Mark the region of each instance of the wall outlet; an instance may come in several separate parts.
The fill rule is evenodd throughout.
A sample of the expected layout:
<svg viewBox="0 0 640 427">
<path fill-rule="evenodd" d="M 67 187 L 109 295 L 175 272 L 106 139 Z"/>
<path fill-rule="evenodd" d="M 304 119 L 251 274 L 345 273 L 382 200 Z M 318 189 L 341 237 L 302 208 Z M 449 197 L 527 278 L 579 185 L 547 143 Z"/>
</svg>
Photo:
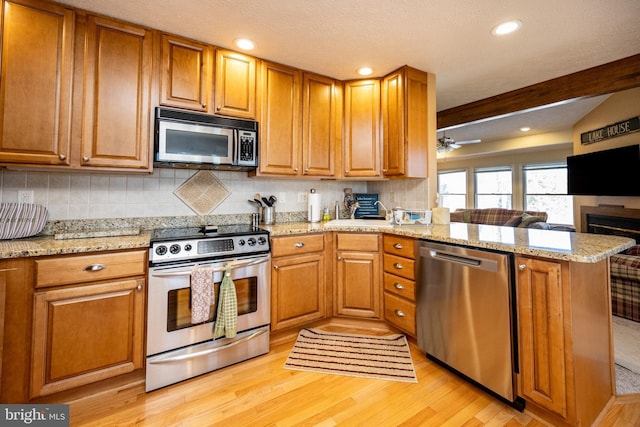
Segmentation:
<svg viewBox="0 0 640 427">
<path fill-rule="evenodd" d="M 307 193 L 305 192 L 298 192 L 297 195 L 298 202 L 302 203 L 307 202 Z"/>
<path fill-rule="evenodd" d="M 22 190 L 18 191 L 18 203 L 25 203 L 32 204 L 34 201 L 34 192 L 31 190 Z"/>
<path fill-rule="evenodd" d="M 286 202 L 286 192 L 279 192 L 277 195 L 278 201 L 284 203 Z"/>
</svg>

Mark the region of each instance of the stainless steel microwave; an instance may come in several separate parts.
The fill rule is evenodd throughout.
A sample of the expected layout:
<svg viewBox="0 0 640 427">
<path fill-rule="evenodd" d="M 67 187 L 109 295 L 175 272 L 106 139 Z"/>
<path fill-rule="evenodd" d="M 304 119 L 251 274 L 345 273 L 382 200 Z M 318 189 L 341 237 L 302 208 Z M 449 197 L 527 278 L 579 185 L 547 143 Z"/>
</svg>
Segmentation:
<svg viewBox="0 0 640 427">
<path fill-rule="evenodd" d="M 248 170 L 255 169 L 258 165 L 258 123 L 253 121 L 222 117 L 170 108 L 156 107 L 155 150 L 154 167 L 172 167 L 235 170 Z"/>
</svg>

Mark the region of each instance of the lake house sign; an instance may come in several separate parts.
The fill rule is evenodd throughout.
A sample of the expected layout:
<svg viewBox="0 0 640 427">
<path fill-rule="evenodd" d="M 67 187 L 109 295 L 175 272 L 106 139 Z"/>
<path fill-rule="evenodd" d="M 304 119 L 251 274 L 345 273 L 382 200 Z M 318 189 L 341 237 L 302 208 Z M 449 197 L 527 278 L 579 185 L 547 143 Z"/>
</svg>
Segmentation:
<svg viewBox="0 0 640 427">
<path fill-rule="evenodd" d="M 613 124 L 597 129 L 582 133 L 581 136 L 581 144 L 585 145 L 616 137 L 632 133 L 640 130 L 640 117 L 633 117 L 633 118 Z"/>
</svg>

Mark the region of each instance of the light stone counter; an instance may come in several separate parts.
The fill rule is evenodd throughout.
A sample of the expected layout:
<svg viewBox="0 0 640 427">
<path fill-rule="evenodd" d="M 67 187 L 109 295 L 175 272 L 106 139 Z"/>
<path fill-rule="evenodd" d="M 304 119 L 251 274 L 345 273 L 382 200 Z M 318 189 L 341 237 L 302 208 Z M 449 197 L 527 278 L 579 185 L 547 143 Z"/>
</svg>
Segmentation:
<svg viewBox="0 0 640 427">
<path fill-rule="evenodd" d="M 52 236 L 37 237 L 11 240 L 4 240 L 0 241 L 0 259 L 26 257 L 57 255 L 129 249 L 140 248 L 149 248 L 150 236 L 150 232 L 143 232 L 139 234 L 110 237 L 79 238 L 71 239 L 56 239 Z"/>
<path fill-rule="evenodd" d="M 312 232 L 331 231 L 380 232 L 434 241 L 535 256 L 586 263 L 597 262 L 634 245 L 634 240 L 625 237 L 557 231 L 459 223 L 453 223 L 445 225 L 395 225 L 391 227 L 381 227 L 335 226 L 318 223 L 314 224 L 304 223 L 286 223 L 262 227 L 269 230 L 273 236 Z"/>
<path fill-rule="evenodd" d="M 635 241 L 623 237 L 532 229 L 458 223 L 444 225 L 405 225 L 389 227 L 356 227 L 333 226 L 320 223 L 296 222 L 283 222 L 270 225 L 262 225 L 273 237 L 309 233 L 320 233 L 328 231 L 381 232 L 440 242 L 542 257 L 586 263 L 598 262 L 633 245 Z M 56 255 L 149 247 L 150 233 L 144 232 L 134 235 L 58 240 L 50 236 L 0 241 L 0 259 L 36 256 Z"/>
</svg>

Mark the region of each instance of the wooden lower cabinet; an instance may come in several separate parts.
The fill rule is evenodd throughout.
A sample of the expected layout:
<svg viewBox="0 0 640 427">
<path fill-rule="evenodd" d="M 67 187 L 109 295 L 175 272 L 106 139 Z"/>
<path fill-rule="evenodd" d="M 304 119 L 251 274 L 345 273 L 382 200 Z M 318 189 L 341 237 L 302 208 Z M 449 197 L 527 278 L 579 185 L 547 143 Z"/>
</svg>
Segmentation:
<svg viewBox="0 0 640 427">
<path fill-rule="evenodd" d="M 592 425 L 600 413 L 615 394 L 615 387 L 610 326 L 611 321 L 608 267 L 606 260 L 595 263 L 577 263 L 522 256 L 516 256 L 516 281 L 520 372 L 518 377 L 519 393 L 527 402 L 527 407 L 557 425 Z"/>
<path fill-rule="evenodd" d="M 326 289 L 324 253 L 324 236 L 320 234 L 278 237 L 272 239 L 272 267 L 271 282 L 272 286 L 271 311 L 271 330 L 275 331 L 306 324 L 326 317 Z"/>
<path fill-rule="evenodd" d="M 143 367 L 144 297 L 145 279 L 140 278 L 43 291 L 34 294 L 34 315 L 30 398 L 43 396 L 130 372 Z"/>
<path fill-rule="evenodd" d="M 363 318 L 381 319 L 383 315 L 382 304 L 381 267 L 379 248 L 380 235 L 376 234 L 354 233 L 340 233 L 336 234 L 336 282 L 335 315 Z"/>
</svg>

